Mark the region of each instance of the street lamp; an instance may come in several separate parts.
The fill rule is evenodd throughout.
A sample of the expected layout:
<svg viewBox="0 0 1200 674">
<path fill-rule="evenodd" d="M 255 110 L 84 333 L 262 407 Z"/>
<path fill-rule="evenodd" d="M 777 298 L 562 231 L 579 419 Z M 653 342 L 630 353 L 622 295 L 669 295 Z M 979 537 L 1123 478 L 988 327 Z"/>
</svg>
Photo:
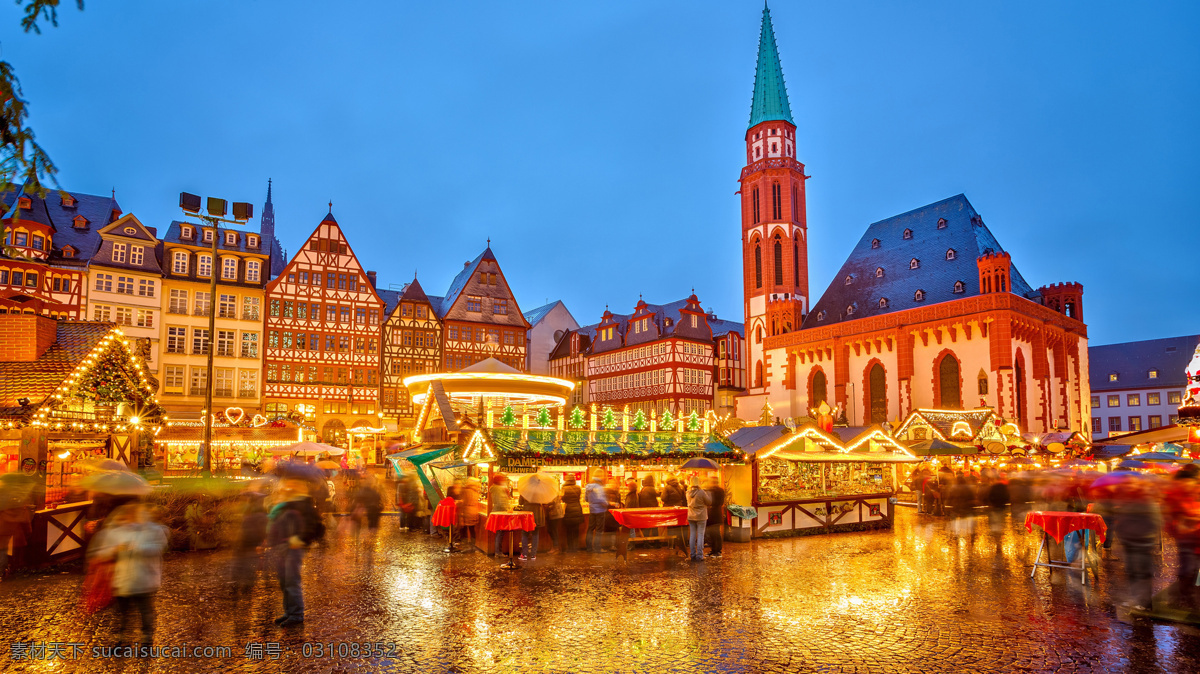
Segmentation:
<svg viewBox="0 0 1200 674">
<path fill-rule="evenodd" d="M 213 394 L 213 378 L 215 326 L 217 291 L 217 274 L 220 267 L 218 256 L 219 223 L 243 225 L 253 216 L 253 205 L 245 202 L 234 202 L 233 207 L 234 220 L 226 219 L 227 209 L 226 200 L 208 196 L 206 207 L 207 214 L 200 214 L 201 197 L 181 191 L 179 204 L 184 213 L 197 218 L 208 224 L 212 229 L 210 276 L 210 288 L 208 308 L 209 315 L 207 349 L 207 364 L 203 442 L 200 456 L 202 477 L 211 477 L 211 453 L 212 427 L 214 418 L 212 398 Z M 201 226 L 197 231 L 204 231 Z"/>
</svg>

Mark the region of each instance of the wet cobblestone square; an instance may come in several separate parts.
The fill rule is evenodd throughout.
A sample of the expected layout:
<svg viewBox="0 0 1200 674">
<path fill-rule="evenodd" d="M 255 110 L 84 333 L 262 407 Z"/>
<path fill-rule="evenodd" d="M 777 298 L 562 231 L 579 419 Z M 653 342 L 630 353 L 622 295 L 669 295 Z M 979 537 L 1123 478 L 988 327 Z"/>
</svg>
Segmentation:
<svg viewBox="0 0 1200 674">
<path fill-rule="evenodd" d="M 283 630 L 272 625 L 282 606 L 273 576 L 260 579 L 252 592 L 234 597 L 229 580 L 229 552 L 168 555 L 158 600 L 158 646 L 230 647 L 227 658 L 104 659 L 92 657 L 92 648 L 112 644 L 117 621 L 112 610 L 86 617 L 78 608 L 79 574 L 20 575 L 0 585 L 0 659 L 6 672 L 111 671 L 166 672 L 222 671 L 565 672 L 1200 672 L 1200 630 L 1185 626 L 1130 619 L 1123 607 L 1123 572 L 1118 549 L 1105 555 L 1097 582 L 1083 587 L 1077 574 L 1042 570 L 1028 578 L 1038 539 L 1010 523 L 1000 535 L 990 533 L 982 520 L 973 538 L 948 535 L 944 521 L 900 508 L 895 530 L 725 544 L 725 556 L 693 564 L 660 548 L 631 552 L 628 563 L 608 555 L 542 555 L 512 573 L 484 554 L 443 554 L 443 542 L 423 534 L 399 532 L 395 518 L 386 518 L 373 552 L 343 539 L 307 554 L 304 571 L 306 623 Z M 84 643 L 75 659 L 14 659 L 12 643 Z M 1174 554 L 1168 541 L 1157 587 L 1167 584 Z"/>
</svg>

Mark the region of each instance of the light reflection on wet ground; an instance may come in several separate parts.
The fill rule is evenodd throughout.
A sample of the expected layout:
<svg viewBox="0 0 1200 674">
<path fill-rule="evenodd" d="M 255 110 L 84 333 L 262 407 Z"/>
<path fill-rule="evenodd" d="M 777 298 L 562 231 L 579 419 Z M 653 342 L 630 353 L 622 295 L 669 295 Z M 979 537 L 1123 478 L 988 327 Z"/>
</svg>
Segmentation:
<svg viewBox="0 0 1200 674">
<path fill-rule="evenodd" d="M 226 553 L 178 554 L 168 559 L 159 602 L 159 644 L 231 645 L 235 657 L 221 663 L 162 660 L 137 665 L 137 671 L 540 671 L 720 671 L 724 672 L 865 671 L 870 672 L 1061 671 L 1200 672 L 1200 631 L 1188 627 L 1129 620 L 1122 610 L 1122 569 L 1117 554 L 1109 553 L 1096 584 L 1082 587 L 1077 574 L 1040 570 L 1032 581 L 1028 570 L 1039 540 L 1010 524 L 1000 536 L 988 532 L 982 518 L 975 537 L 948 536 L 943 522 L 900 508 L 896 530 L 726 544 L 724 558 L 693 564 L 659 549 L 631 553 L 629 564 L 607 556 L 542 554 L 519 572 L 507 572 L 483 554 L 445 556 L 436 538 L 397 532 L 387 519 L 373 558 L 345 548 L 313 551 L 305 561 L 306 625 L 283 633 L 270 623 L 280 610 L 277 586 L 263 580 L 249 597 L 231 598 L 225 582 Z M 0 585 L 0 659 L 8 671 L 119 671 L 128 664 L 87 659 L 57 664 L 8 662 L 8 641 L 101 642 L 115 627 L 112 614 L 84 618 L 76 609 L 79 575 L 22 576 Z M 395 642 L 394 659 L 302 659 L 303 642 Z M 243 657 L 246 643 L 280 641 L 286 659 L 259 661 Z M 1160 570 L 1160 587 L 1172 569 Z"/>
</svg>

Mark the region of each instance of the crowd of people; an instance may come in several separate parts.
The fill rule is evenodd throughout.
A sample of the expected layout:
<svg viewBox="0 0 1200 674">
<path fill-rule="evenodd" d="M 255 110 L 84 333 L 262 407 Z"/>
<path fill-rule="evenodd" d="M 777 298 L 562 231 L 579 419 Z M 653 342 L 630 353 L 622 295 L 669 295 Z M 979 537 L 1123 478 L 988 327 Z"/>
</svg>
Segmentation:
<svg viewBox="0 0 1200 674">
<path fill-rule="evenodd" d="M 1174 537 L 1178 556 L 1176 580 L 1170 604 L 1200 614 L 1200 465 L 1187 464 L 1180 466 L 1164 465 L 1152 473 L 1124 470 L 1104 474 L 1089 470 L 1067 469 L 1002 473 L 988 466 L 976 471 L 920 468 L 913 473 L 907 485 L 917 495 L 918 511 L 926 515 L 948 517 L 950 530 L 962 534 L 974 534 L 975 516 L 986 513 L 993 532 L 1000 533 L 1010 511 L 1015 524 L 1024 524 L 1026 514 L 1032 510 L 1099 514 L 1105 523 L 1103 549 L 1113 549 L 1116 542 L 1123 555 L 1130 607 L 1138 611 L 1152 608 L 1163 534 Z M 1068 538 L 1063 553 L 1070 562 L 1088 553 L 1077 536 Z"/>
</svg>

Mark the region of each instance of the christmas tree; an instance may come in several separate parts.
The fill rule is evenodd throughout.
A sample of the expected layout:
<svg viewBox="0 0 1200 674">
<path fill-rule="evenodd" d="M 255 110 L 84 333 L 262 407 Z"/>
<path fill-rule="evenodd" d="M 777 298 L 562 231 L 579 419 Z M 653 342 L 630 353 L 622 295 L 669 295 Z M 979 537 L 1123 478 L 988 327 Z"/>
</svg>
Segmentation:
<svg viewBox="0 0 1200 674">
<path fill-rule="evenodd" d="M 513 407 L 510 405 L 504 408 L 500 421 L 501 424 L 505 426 L 512 426 L 516 425 L 517 421 Z"/>
<path fill-rule="evenodd" d="M 670 432 L 674 430 L 675 421 L 669 409 L 664 412 L 659 426 L 661 430 Z"/>
<path fill-rule="evenodd" d="M 537 425 L 541 427 L 549 427 L 551 424 L 551 418 L 548 409 L 543 407 L 538 413 L 536 419 Z"/>
<path fill-rule="evenodd" d="M 647 426 L 647 421 L 644 413 L 640 408 L 636 413 L 632 423 L 633 428 L 638 431 L 644 430 Z"/>
<path fill-rule="evenodd" d="M 612 429 L 616 427 L 617 423 L 614 412 L 611 408 L 606 408 L 603 418 L 602 426 L 607 429 Z"/>
<path fill-rule="evenodd" d="M 568 423 L 571 428 L 581 428 L 586 425 L 585 414 L 582 408 L 578 406 L 576 406 L 571 413 Z"/>
<path fill-rule="evenodd" d="M 700 419 L 697 411 L 693 410 L 687 421 L 686 428 L 688 431 L 695 432 L 701 429 Z"/>
</svg>

